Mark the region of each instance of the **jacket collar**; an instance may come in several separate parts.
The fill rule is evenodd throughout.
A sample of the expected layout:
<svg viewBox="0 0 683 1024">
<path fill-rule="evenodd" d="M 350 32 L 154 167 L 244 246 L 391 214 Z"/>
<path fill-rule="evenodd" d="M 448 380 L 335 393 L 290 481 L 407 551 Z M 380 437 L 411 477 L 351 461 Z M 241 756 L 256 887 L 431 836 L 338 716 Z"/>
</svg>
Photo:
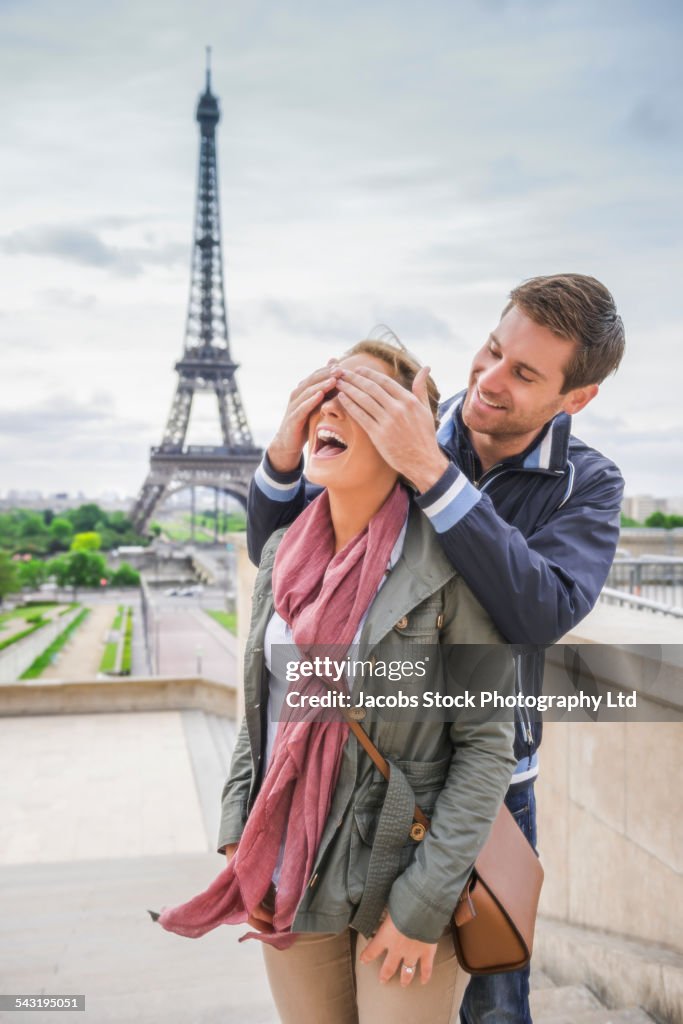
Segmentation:
<svg viewBox="0 0 683 1024">
<path fill-rule="evenodd" d="M 572 419 L 569 414 L 561 412 L 546 424 L 540 433 L 525 451 L 501 462 L 501 466 L 556 475 L 564 473 L 567 468 Z M 440 406 L 441 424 L 437 433 L 437 438 L 442 447 L 451 448 L 465 456 L 464 466 L 470 455 L 476 459 L 476 455 L 469 439 L 468 432 L 462 420 L 461 410 L 466 393 L 465 389 Z"/>
<path fill-rule="evenodd" d="M 390 631 L 396 622 L 423 601 L 441 589 L 457 572 L 444 553 L 427 518 L 411 499 L 408 516 L 408 523 L 402 553 L 373 601 L 359 640 L 359 650 L 365 656 Z M 287 527 L 274 531 L 264 548 L 253 596 L 258 599 L 268 596 L 270 603 L 267 607 L 272 611 L 272 571 L 277 549 Z"/>
<path fill-rule="evenodd" d="M 396 622 L 423 601 L 441 589 L 457 572 L 444 553 L 428 520 L 411 500 L 406 536 L 402 553 L 391 573 L 374 600 L 364 626 L 359 642 L 360 651 L 363 656 L 377 644 L 392 628 Z"/>
</svg>

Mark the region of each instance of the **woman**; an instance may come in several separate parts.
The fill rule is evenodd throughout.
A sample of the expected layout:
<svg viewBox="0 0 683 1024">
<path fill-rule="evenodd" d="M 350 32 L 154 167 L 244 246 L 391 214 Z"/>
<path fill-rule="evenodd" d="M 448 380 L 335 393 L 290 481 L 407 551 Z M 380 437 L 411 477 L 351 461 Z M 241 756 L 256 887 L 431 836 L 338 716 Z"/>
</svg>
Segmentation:
<svg viewBox="0 0 683 1024">
<path fill-rule="evenodd" d="M 457 1012 L 457 972 L 449 922 L 456 902 L 501 803 L 514 765 L 512 724 L 456 713 L 455 721 L 427 720 L 419 712 L 391 721 L 364 707 L 352 711 L 392 767 L 387 785 L 337 713 L 323 717 L 318 709 L 291 711 L 275 657 L 292 644 L 303 659 L 330 654 L 340 662 L 356 643 L 361 658 L 408 665 L 421 661 L 424 674 L 409 672 L 392 686 L 417 699 L 443 687 L 443 658 L 427 653 L 447 650 L 449 671 L 477 686 L 511 691 L 512 675 L 506 651 L 500 647 L 493 664 L 477 645 L 502 643 L 493 625 L 441 551 L 435 534 L 396 475 L 331 390 L 310 417 L 308 479 L 326 487 L 289 529 L 274 534 L 264 549 L 254 592 L 252 621 L 245 662 L 245 715 L 224 791 L 219 845 L 229 864 L 208 890 L 184 906 L 162 912 L 160 924 L 183 935 L 198 936 L 221 923 L 249 922 L 262 942 L 271 989 L 283 1022 L 345 1024 L 389 1013 L 393 1021 L 451 1021 Z M 383 342 L 360 342 L 341 361 L 342 367 L 372 366 L 410 389 L 420 366 L 405 352 Z M 352 697 L 378 689 L 372 679 L 337 681 L 328 675 L 296 683 L 297 692 L 320 696 L 335 689 Z M 409 838 L 415 802 L 431 817 L 431 826 L 423 840 Z M 429 405 L 435 418 L 438 396 L 432 381 L 428 381 Z M 428 989 L 410 985 L 417 973 Z"/>
</svg>

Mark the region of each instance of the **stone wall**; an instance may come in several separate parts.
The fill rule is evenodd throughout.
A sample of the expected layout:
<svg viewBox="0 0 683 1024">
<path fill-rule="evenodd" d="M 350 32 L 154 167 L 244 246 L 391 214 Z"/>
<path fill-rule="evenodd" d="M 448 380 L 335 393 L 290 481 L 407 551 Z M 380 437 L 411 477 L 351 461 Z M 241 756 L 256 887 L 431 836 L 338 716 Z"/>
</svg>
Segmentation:
<svg viewBox="0 0 683 1024">
<path fill-rule="evenodd" d="M 547 872 L 541 907 L 543 914 L 576 925 L 599 928 L 635 939 L 663 944 L 683 954 L 683 931 L 679 914 L 683 903 L 683 712 L 682 632 L 680 623 L 644 612 L 599 607 L 566 640 L 577 643 L 613 642 L 615 646 L 611 680 L 607 662 L 602 667 L 601 686 L 608 685 L 615 690 L 640 690 L 640 656 L 630 644 L 660 643 L 661 665 L 655 703 L 650 705 L 652 721 L 612 722 L 545 722 L 540 775 L 536 789 L 539 809 L 539 848 Z M 557 669 L 551 662 L 545 679 L 551 683 Z M 623 644 L 617 646 L 617 632 L 621 633 Z M 652 698 L 652 686 L 647 686 L 649 702 Z"/>
</svg>

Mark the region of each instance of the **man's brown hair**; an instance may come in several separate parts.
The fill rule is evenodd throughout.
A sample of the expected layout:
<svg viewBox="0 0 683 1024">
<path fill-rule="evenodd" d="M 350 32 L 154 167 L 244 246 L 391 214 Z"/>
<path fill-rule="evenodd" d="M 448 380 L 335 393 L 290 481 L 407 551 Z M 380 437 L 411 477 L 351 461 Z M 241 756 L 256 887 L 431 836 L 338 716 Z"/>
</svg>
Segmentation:
<svg viewBox="0 0 683 1024">
<path fill-rule="evenodd" d="M 576 342 L 577 346 L 565 369 L 564 393 L 580 387 L 601 382 L 618 367 L 624 351 L 625 339 L 624 327 L 611 294 L 603 284 L 593 277 L 577 274 L 561 274 L 528 279 L 510 292 L 510 301 L 503 311 L 503 317 L 514 305 L 538 325 L 546 327 L 559 337 Z"/>
</svg>

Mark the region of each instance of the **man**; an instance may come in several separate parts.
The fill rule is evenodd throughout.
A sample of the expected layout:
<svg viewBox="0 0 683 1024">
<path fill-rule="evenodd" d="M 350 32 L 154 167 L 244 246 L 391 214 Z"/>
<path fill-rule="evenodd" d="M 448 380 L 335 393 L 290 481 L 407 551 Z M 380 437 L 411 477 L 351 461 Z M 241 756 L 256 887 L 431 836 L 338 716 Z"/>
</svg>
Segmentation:
<svg viewBox="0 0 683 1024">
<path fill-rule="evenodd" d="M 282 424 L 253 480 L 249 497 L 249 551 L 255 562 L 272 530 L 293 520 L 308 500 L 302 474 L 306 421 L 325 393 L 337 387 L 343 407 L 366 431 L 387 462 L 415 485 L 418 504 L 430 520 L 451 563 L 456 567 L 509 643 L 521 646 L 517 659 L 518 686 L 525 694 L 538 694 L 542 687 L 545 648 L 575 626 L 594 606 L 611 565 L 618 539 L 623 480 L 615 464 L 570 434 L 571 418 L 597 396 L 600 383 L 619 366 L 624 347 L 624 329 L 610 292 L 594 278 L 569 273 L 528 280 L 512 291 L 499 323 L 473 359 L 467 389 L 443 404 L 436 438 L 423 392 L 427 368 L 415 380 L 412 394 L 373 370 L 343 371 L 331 364 L 308 377 L 293 392 Z M 461 1024 L 531 1024 L 528 999 L 529 970 L 472 978 L 461 1007 Z M 521 710 L 517 719 L 515 750 L 518 762 L 506 802 L 530 842 L 536 846 L 534 785 L 542 727 Z"/>
</svg>

